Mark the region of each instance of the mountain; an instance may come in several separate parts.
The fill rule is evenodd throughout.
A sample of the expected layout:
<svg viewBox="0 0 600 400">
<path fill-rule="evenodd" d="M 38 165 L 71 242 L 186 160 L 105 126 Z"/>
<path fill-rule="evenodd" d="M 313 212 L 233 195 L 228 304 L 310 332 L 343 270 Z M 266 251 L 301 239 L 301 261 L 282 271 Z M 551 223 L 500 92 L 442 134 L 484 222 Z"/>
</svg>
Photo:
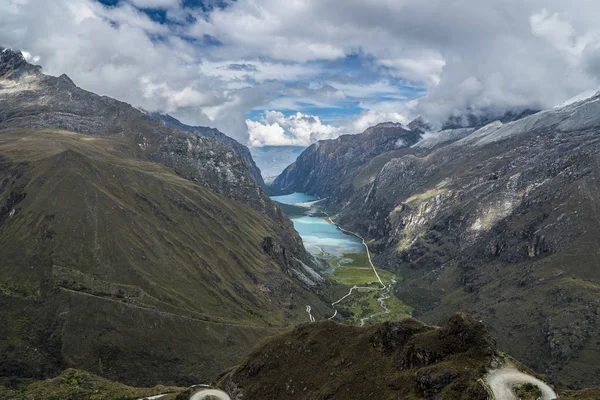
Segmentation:
<svg viewBox="0 0 600 400">
<path fill-rule="evenodd" d="M 169 129 L 128 104 L 103 96 L 99 96 L 78 88 L 65 74 L 58 78 L 42 75 L 41 68 L 29 65 L 20 53 L 9 50 L 1 50 L 0 61 L 3 106 L 0 110 L 0 128 L 53 128 L 94 135 L 118 138 L 126 138 L 137 145 L 155 161 L 171 167 L 180 175 L 209 187 L 222 194 L 248 204 L 259 211 L 276 218 L 272 204 L 260 189 L 249 172 L 249 165 L 228 146 L 199 136 L 191 136 L 181 131 Z"/>
<path fill-rule="evenodd" d="M 254 159 L 262 172 L 263 176 L 268 183 L 270 183 L 288 166 L 294 162 L 297 158 L 307 147 L 295 146 L 265 146 L 263 147 L 252 147 L 250 150 Z"/>
<path fill-rule="evenodd" d="M 252 177 L 248 163 L 230 147 L 214 139 L 199 136 L 166 127 L 130 105 L 105 96 L 100 96 L 77 87 L 65 74 L 57 78 L 41 74 L 41 67 L 29 65 L 19 52 L 0 49 L 0 70 L 3 74 L 0 78 L 0 100 L 2 104 L 0 111 L 0 129 L 13 128 L 50 128 L 126 140 L 138 147 L 152 161 L 163 164 L 172 169 L 177 175 L 207 187 L 218 193 L 247 205 L 281 225 L 280 235 L 288 248 L 292 248 L 303 261 L 310 262 L 310 257 L 305 253 L 300 239 L 289 220 L 263 191 Z"/>
<path fill-rule="evenodd" d="M 404 128 L 400 123 L 384 123 L 371 128 L 359 135 L 344 135 L 332 140 L 321 141 L 311 146 L 302 153 L 295 162 L 283 171 L 275 180 L 272 185 L 272 189 L 287 193 L 300 192 L 318 194 L 323 197 L 329 197 L 333 191 L 347 191 L 345 187 L 340 187 L 339 180 L 350 181 L 358 167 L 375 161 L 376 156 L 385 152 L 396 152 L 393 154 L 399 154 L 405 151 L 422 137 L 420 131 L 411 131 Z"/>
<path fill-rule="evenodd" d="M 248 148 L 230 137 L 213 128 L 198 126 L 190 126 L 182 123 L 170 115 L 152 112 L 145 113 L 152 118 L 160 122 L 166 127 L 189 133 L 196 136 L 215 139 L 231 148 L 246 161 L 251 175 L 254 180 L 261 188 L 265 189 L 265 184 L 260 170 L 257 166 Z"/>
<path fill-rule="evenodd" d="M 20 53 L 4 49 L 0 54 L 0 268 L 0 340 L 0 376 L 18 379 L 50 377 L 71 366 L 134 385 L 169 384 L 185 385 L 212 380 L 220 371 L 235 364 L 259 341 L 307 318 L 305 304 L 312 304 L 312 314 L 322 319 L 331 309 L 315 295 L 315 288 L 327 284 L 311 270 L 312 261 L 291 223 L 252 179 L 246 162 L 229 147 L 214 139 L 195 136 L 163 126 L 129 105 L 79 89 L 69 78 L 42 75 L 40 68 L 28 64 Z"/>
<path fill-rule="evenodd" d="M 598 386 L 600 374 L 598 295 L 600 290 L 599 235 L 600 186 L 597 178 L 600 173 L 600 95 L 534 114 L 509 123 L 496 122 L 472 132 L 464 132 L 448 142 L 428 136 L 436 145 L 391 150 L 383 146 L 364 149 L 370 135 L 347 136 L 344 146 L 332 146 L 330 142 L 321 142 L 309 149 L 275 181 L 280 189 L 305 191 L 327 199 L 324 205 L 336 213 L 336 219 L 342 226 L 363 236 L 375 255 L 375 264 L 403 277 L 396 287 L 396 296 L 415 309 L 413 316 L 432 324 L 439 324 L 455 312 L 465 311 L 487 322 L 500 347 L 536 370 L 549 374 L 559 384 L 572 387 Z M 360 153 L 369 155 L 357 161 Z"/>
<path fill-rule="evenodd" d="M 505 123 L 516 121 L 530 115 L 537 113 L 542 110 L 537 109 L 523 108 L 501 112 L 487 109 L 468 112 L 451 116 L 446 122 L 442 124 L 442 130 L 465 128 L 480 128 L 493 122 L 498 121 Z"/>
</svg>

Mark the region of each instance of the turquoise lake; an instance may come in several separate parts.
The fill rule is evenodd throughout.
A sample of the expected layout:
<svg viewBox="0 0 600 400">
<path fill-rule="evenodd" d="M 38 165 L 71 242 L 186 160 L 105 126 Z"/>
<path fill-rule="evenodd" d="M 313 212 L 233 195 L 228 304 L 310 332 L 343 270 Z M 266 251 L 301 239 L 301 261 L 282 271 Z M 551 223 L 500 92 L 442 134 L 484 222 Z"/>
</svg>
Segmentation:
<svg viewBox="0 0 600 400">
<path fill-rule="evenodd" d="M 344 234 L 334 225 L 324 218 L 314 217 L 309 215 L 292 219 L 294 226 L 302 238 L 306 248 L 311 254 L 318 255 L 324 252 L 339 256 L 345 253 L 361 253 L 366 252 L 361 240 L 353 236 Z M 283 204 L 296 205 L 317 200 L 316 197 L 301 193 L 294 193 L 294 194 L 283 196 L 275 196 L 271 197 L 273 200 Z"/>
</svg>

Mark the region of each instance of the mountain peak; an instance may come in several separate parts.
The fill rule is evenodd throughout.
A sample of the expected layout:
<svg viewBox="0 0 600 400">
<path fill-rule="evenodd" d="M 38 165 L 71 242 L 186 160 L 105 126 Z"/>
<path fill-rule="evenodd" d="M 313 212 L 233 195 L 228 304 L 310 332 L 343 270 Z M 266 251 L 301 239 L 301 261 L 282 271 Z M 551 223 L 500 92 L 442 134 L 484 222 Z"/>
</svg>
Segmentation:
<svg viewBox="0 0 600 400">
<path fill-rule="evenodd" d="M 554 109 L 558 109 L 566 107 L 575 104 L 581 103 L 592 99 L 600 95 L 600 89 L 599 88 L 588 90 L 577 95 L 567 100 L 561 104 L 554 107 Z"/>
<path fill-rule="evenodd" d="M 69 76 L 65 74 L 61 74 L 58 79 L 69 84 L 73 86 L 77 86 L 75 84 Z"/>
<path fill-rule="evenodd" d="M 412 131 L 416 131 L 425 132 L 429 131 L 432 129 L 428 122 L 421 116 L 419 116 L 407 125 L 407 128 Z"/>
<path fill-rule="evenodd" d="M 28 73 L 34 72 L 38 72 L 41 70 L 41 66 L 35 66 L 28 63 L 24 56 L 22 52 L 13 50 L 9 48 L 4 48 L 0 46 L 0 76 L 5 76 L 9 74 L 12 76 L 15 72 Z M 21 74 L 19 74 L 15 77 L 17 77 Z"/>
<path fill-rule="evenodd" d="M 397 123 L 389 121 L 387 122 L 380 123 L 371 128 L 370 127 L 367 131 L 371 130 L 369 129 L 386 128 L 401 128 L 405 127 L 400 123 Z"/>
</svg>

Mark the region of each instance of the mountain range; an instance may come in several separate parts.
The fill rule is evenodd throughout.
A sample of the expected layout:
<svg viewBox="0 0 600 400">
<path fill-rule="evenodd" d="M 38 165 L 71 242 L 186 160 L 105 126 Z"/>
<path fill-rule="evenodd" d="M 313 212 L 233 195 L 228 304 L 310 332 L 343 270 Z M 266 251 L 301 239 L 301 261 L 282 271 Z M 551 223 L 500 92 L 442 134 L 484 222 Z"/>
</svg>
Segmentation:
<svg viewBox="0 0 600 400">
<path fill-rule="evenodd" d="M 522 399 L 553 398 L 555 389 L 565 399 L 597 399 L 600 386 L 599 250 L 600 94 L 584 95 L 550 110 L 509 112 L 496 121 L 492 114 L 456 117 L 436 133 L 422 117 L 409 124 L 381 123 L 362 133 L 319 142 L 307 148 L 248 148 L 215 129 L 185 125 L 168 114 L 145 112 L 123 102 L 82 90 L 68 76 L 50 77 L 16 51 L 0 48 L 0 320 L 0 398 L 15 400 L 118 400 L 160 395 L 166 400 L 188 400 L 202 384 L 212 384 L 236 399 L 489 399 L 499 392 L 493 373 L 509 375 L 510 390 Z M 336 323 L 332 302 L 355 288 L 336 283 L 320 271 L 323 261 L 308 254 L 290 219 L 267 194 L 289 194 L 295 191 L 319 196 L 318 215 L 327 216 L 362 240 L 370 264 L 394 273 L 376 306 L 393 295 L 414 310 L 411 318 L 358 327 Z M 264 180 L 291 159 L 292 163 L 268 186 Z M 308 211 L 286 206 L 305 217 Z M 260 171 L 270 158 L 272 170 Z"/>
<path fill-rule="evenodd" d="M 311 269 L 313 262 L 288 218 L 264 193 L 252 163 L 222 140 L 169 128 L 127 104 L 79 89 L 67 76 L 49 77 L 12 50 L 0 50 L 0 316 L 5 323 L 0 328 L 0 370 L 5 377 L 46 378 L 72 366 L 132 385 L 189 384 L 212 380 L 218 373 L 240 360 L 260 339 L 306 319 L 305 304 L 312 304 L 314 315 L 324 316 L 329 310 L 313 290 L 322 283 Z"/>
<path fill-rule="evenodd" d="M 599 385 L 600 370 L 598 296 L 600 289 L 599 241 L 600 169 L 600 95 L 596 94 L 527 116 L 505 124 L 498 120 L 485 126 L 450 129 L 437 133 L 427 133 L 416 124 L 411 128 L 385 123 L 358 135 L 320 142 L 310 147 L 274 181 L 274 190 L 286 192 L 298 191 L 326 198 L 322 204 L 333 213 L 342 226 L 363 236 L 375 254 L 375 264 L 404 278 L 396 287 L 396 296 L 415 309 L 414 316 L 433 324 L 440 324 L 456 311 L 467 312 L 487 322 L 500 347 L 538 371 L 549 374 L 557 383 L 572 387 Z"/>
</svg>

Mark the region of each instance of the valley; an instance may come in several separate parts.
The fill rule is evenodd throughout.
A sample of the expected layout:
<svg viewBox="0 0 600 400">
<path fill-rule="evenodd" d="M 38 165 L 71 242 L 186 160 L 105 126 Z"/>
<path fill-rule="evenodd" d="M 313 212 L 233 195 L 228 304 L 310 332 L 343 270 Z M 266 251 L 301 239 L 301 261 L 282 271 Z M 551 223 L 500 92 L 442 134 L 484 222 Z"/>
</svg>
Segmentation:
<svg viewBox="0 0 600 400">
<path fill-rule="evenodd" d="M 386 124 L 371 128 L 361 134 L 320 142 L 306 150 L 275 182 L 276 190 L 309 192 L 325 199 L 322 204 L 340 225 L 364 237 L 375 254 L 373 263 L 401 278 L 395 286 L 395 295 L 413 308 L 412 315 L 431 324 L 440 324 L 454 312 L 465 311 L 488 323 L 501 348 L 536 370 L 545 373 L 562 386 L 578 388 L 600 385 L 600 357 L 598 351 L 598 284 L 596 234 L 599 228 L 594 212 L 598 198 L 598 130 L 597 95 L 504 124 L 496 122 L 483 127 L 419 139 L 417 130 Z M 406 145 L 401 148 L 393 147 L 401 138 Z"/>
<path fill-rule="evenodd" d="M 280 333 L 305 320 L 304 304 L 311 304 L 313 316 L 322 320 L 329 312 L 328 304 L 315 292 L 326 280 L 310 273 L 313 262 L 288 218 L 264 193 L 247 160 L 218 138 L 172 129 L 127 104 L 80 89 L 67 76 L 51 77 L 26 61 L 22 53 L 4 49 L 0 53 L 0 287 L 0 318 L 7 323 L 0 325 L 0 387 L 15 390 L 14 399 L 32 383 L 54 377 L 71 368 L 135 387 L 161 384 L 180 387 L 214 380 L 223 370 L 239 362 L 264 337 Z M 62 393 L 62 379 L 53 386 L 39 385 L 32 390 Z"/>
<path fill-rule="evenodd" d="M 333 300 L 331 304 L 333 315 L 327 319 L 361 326 L 391 320 L 399 320 L 410 317 L 412 308 L 401 302 L 394 294 L 393 290 L 398 278 L 388 271 L 377 269 L 372 261 L 370 251 L 363 238 L 336 225 L 325 210 L 319 208 L 319 198 L 302 193 L 295 193 L 284 196 L 272 196 L 271 200 L 293 207 L 287 209 L 295 228 L 299 233 L 307 250 L 321 262 L 322 266 L 321 274 L 340 284 L 323 295 Z M 336 298 L 340 293 L 344 295 Z"/>
<path fill-rule="evenodd" d="M 174 63 L 185 63 L 187 72 L 175 82 L 153 82 L 140 70 L 135 73 L 144 89 L 134 94 L 149 109 L 85 90 L 66 75 L 47 75 L 30 52 L 0 47 L 0 400 L 257 400 L 426 400 L 598 400 L 600 391 L 600 92 L 593 90 L 553 107 L 533 102 L 495 109 L 488 104 L 451 110 L 438 103 L 428 109 L 439 117 L 431 121 L 415 112 L 428 97 L 402 76 L 406 98 L 392 88 L 401 78 L 351 89 L 349 81 L 364 81 L 366 76 L 350 74 L 337 90 L 333 73 L 318 78 L 327 61 L 306 62 L 312 80 L 287 82 L 305 71 L 263 58 L 229 65 L 208 57 L 195 66 L 186 46 L 227 46 L 227 40 L 212 42 L 213 29 L 198 39 L 162 43 L 164 30 L 156 30 L 151 41 L 181 49 Z M 169 11 L 148 16 L 135 0 L 95 5 L 81 15 L 103 11 L 97 25 L 133 8 L 144 18 L 176 18 Z M 388 70 L 404 60 L 365 60 L 360 48 L 353 70 Z M 208 8 L 202 16 L 178 13 L 179 23 L 212 24 Z M 304 99 L 318 95 L 324 118 L 291 109 L 318 107 Z M 257 73 L 262 67 L 283 78 L 283 83 Z M 208 73 L 211 81 L 201 85 L 193 77 Z M 387 103 L 387 111 L 367 109 L 375 103 Z M 230 78 L 223 93 L 211 92 Z M 280 54 L 288 43 L 273 47 Z M 267 109 L 275 102 L 283 111 Z M 308 47 L 324 52 L 330 47 Z"/>
</svg>

